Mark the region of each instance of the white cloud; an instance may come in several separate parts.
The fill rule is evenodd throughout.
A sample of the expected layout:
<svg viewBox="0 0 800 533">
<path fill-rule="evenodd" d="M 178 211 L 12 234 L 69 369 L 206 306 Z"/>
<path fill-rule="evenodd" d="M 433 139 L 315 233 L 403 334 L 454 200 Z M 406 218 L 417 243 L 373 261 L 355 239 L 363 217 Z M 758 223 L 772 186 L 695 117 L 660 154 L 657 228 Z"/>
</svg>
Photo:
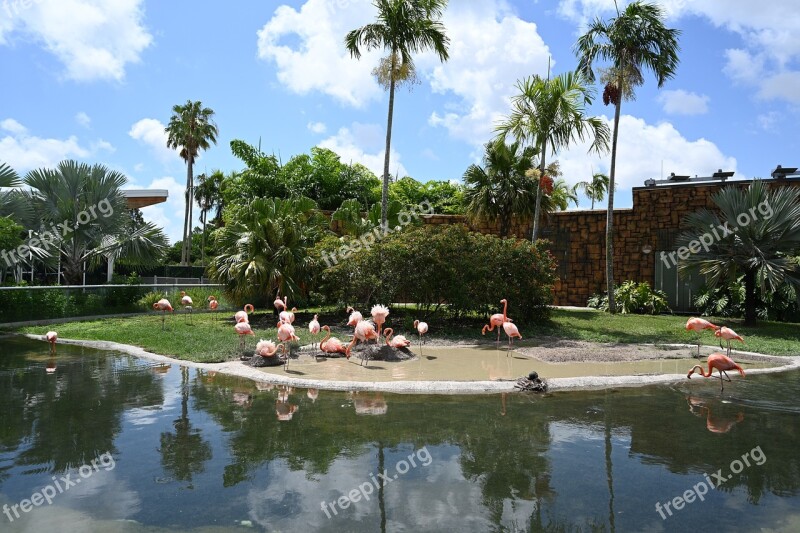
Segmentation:
<svg viewBox="0 0 800 533">
<path fill-rule="evenodd" d="M 354 123 L 350 128 L 342 128 L 334 135 L 320 142 L 318 146 L 332 150 L 339 155 L 343 163 L 361 163 L 369 169 L 379 177 L 383 176 L 385 149 L 380 141 L 384 136 L 385 129 L 378 125 Z M 399 175 L 401 178 L 409 174 L 401 162 L 401 156 L 392 148 L 390 155 L 390 172 L 392 176 Z"/>
<path fill-rule="evenodd" d="M 78 124 L 88 129 L 91 125 L 91 119 L 89 115 L 84 112 L 80 112 L 76 114 L 75 119 Z"/>
<path fill-rule="evenodd" d="M 10 37 L 36 42 L 59 59 L 65 67 L 65 77 L 78 81 L 111 80 L 120 81 L 124 78 L 127 65 L 140 62 L 141 54 L 152 42 L 152 37 L 143 25 L 144 12 L 142 0 L 30 0 L 26 2 L 7 2 L 3 4 L 0 20 L 0 45 L 10 43 Z"/>
<path fill-rule="evenodd" d="M 737 167 L 736 158 L 724 155 L 714 143 L 702 138 L 694 140 L 686 139 L 670 122 L 663 122 L 656 125 L 647 124 L 644 120 L 628 115 L 622 115 L 620 122 L 616 177 L 618 189 L 626 189 L 635 186 L 642 186 L 644 181 L 649 178 L 660 179 L 662 164 L 665 173 L 708 175 L 720 168 L 735 171 Z M 588 143 L 584 142 L 558 155 L 565 180 L 571 184 L 589 179 L 592 170 L 609 173 L 610 155 L 599 157 L 587 154 Z M 610 128 L 613 124 L 613 120 L 603 116 Z"/>
<path fill-rule="evenodd" d="M 781 114 L 774 111 L 771 111 L 766 113 L 760 114 L 758 115 L 757 120 L 759 127 L 765 130 L 770 131 L 774 128 L 781 118 Z"/>
<path fill-rule="evenodd" d="M 307 126 L 308 130 L 314 133 L 318 134 L 322 134 L 326 132 L 327 128 L 325 124 L 321 122 L 309 122 Z"/>
<path fill-rule="evenodd" d="M 128 133 L 130 137 L 149 147 L 158 158 L 164 162 L 169 162 L 177 159 L 179 151 L 168 148 L 167 143 L 168 136 L 165 130 L 165 125 L 157 119 L 149 118 L 145 118 L 137 122 L 133 125 Z"/>
<path fill-rule="evenodd" d="M 28 129 L 14 119 L 9 118 L 0 121 L 0 129 L 8 133 L 4 136 L 0 136 L 0 152 L 3 161 L 20 173 L 36 168 L 53 167 L 65 159 L 90 157 L 97 149 L 106 149 L 111 146 L 103 141 L 88 149 L 80 144 L 76 136 L 71 136 L 66 139 L 43 138 L 28 134 Z"/>
<path fill-rule="evenodd" d="M 660 92 L 656 100 L 662 104 L 665 113 L 669 114 L 688 115 L 696 115 L 708 113 L 708 105 L 709 97 L 707 96 L 679 89 L 677 90 L 665 90 Z"/>
<path fill-rule="evenodd" d="M 169 191 L 167 202 L 143 208 L 142 213 L 145 219 L 164 229 L 165 233 L 173 243 L 182 239 L 184 210 L 186 205 L 185 200 L 185 184 L 181 183 L 171 176 L 166 176 L 152 180 L 144 189 L 165 189 Z M 197 208 L 194 213 L 198 213 Z"/>
<path fill-rule="evenodd" d="M 26 128 L 16 120 L 8 118 L 0 122 L 0 128 L 12 134 L 17 135 L 25 135 L 27 132 L 27 128 Z"/>
</svg>

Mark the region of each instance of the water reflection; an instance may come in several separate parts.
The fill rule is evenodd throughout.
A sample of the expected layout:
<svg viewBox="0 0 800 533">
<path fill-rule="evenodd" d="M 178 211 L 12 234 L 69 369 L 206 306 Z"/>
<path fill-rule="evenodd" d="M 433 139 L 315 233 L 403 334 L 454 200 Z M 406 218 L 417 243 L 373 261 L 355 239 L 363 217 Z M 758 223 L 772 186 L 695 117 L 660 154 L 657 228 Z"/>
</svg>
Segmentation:
<svg viewBox="0 0 800 533">
<path fill-rule="evenodd" d="M 712 406 L 704 399 L 691 396 L 686 396 L 690 411 L 697 416 L 706 419 L 706 426 L 709 431 L 715 433 L 727 433 L 737 424 L 744 420 L 744 413 L 739 411 L 734 414 L 720 414 L 715 405 L 714 410 L 717 413 L 712 412 Z"/>
</svg>

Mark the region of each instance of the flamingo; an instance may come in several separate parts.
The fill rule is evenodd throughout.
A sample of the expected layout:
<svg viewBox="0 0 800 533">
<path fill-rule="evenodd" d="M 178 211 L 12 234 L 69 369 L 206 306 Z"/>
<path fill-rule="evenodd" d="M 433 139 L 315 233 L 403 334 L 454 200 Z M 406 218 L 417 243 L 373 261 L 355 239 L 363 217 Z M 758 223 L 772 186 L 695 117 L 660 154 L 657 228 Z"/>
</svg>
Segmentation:
<svg viewBox="0 0 800 533">
<path fill-rule="evenodd" d="M 58 336 L 57 332 L 53 331 L 48 331 L 45 336 L 46 341 L 50 344 L 50 353 L 54 355 L 56 352 L 56 344 Z"/>
<path fill-rule="evenodd" d="M 353 338 L 346 350 L 346 357 L 349 359 L 352 348 L 356 345 L 358 341 L 365 342 L 365 343 L 373 339 L 378 340 L 378 334 L 373 324 L 368 321 L 362 320 L 356 325 Z M 362 366 L 369 355 L 365 355 L 361 362 Z"/>
<path fill-rule="evenodd" d="M 486 331 L 494 331 L 495 328 L 497 328 L 497 343 L 499 343 L 500 337 L 500 327 L 506 322 L 513 322 L 513 320 L 507 317 L 507 299 L 503 299 L 499 302 L 504 305 L 503 312 L 502 314 L 499 313 L 491 315 L 490 319 L 490 323 L 484 326 L 482 330 L 482 335 L 485 335 Z"/>
<path fill-rule="evenodd" d="M 193 312 L 193 301 L 191 297 L 187 295 L 185 291 L 181 291 L 181 305 L 183 305 L 186 312 L 191 316 Z"/>
<path fill-rule="evenodd" d="M 237 323 L 241 322 L 245 322 L 249 323 L 249 318 L 248 313 L 254 312 L 254 308 L 252 304 L 246 304 L 242 311 L 238 311 L 235 315 L 235 322 Z"/>
<path fill-rule="evenodd" d="M 361 313 L 357 311 L 350 305 L 346 310 L 347 313 L 350 313 L 349 318 L 347 324 L 349 326 L 355 327 L 359 322 L 363 320 L 363 317 Z"/>
<path fill-rule="evenodd" d="M 720 327 L 706 320 L 699 318 L 693 317 L 688 319 L 685 327 L 687 331 L 694 331 L 698 333 L 697 339 L 698 341 L 698 349 L 697 356 L 700 357 L 700 334 L 705 330 L 712 330 L 716 332 Z"/>
<path fill-rule="evenodd" d="M 326 353 L 340 353 L 347 354 L 347 349 L 341 342 L 338 338 L 331 338 L 331 332 L 329 326 L 325 325 L 326 326 L 322 326 L 322 330 L 326 331 L 327 335 L 321 342 L 319 346 L 322 351 Z"/>
<path fill-rule="evenodd" d="M 166 298 L 162 298 L 157 302 L 153 304 L 153 309 L 158 311 L 162 311 L 162 332 L 165 328 L 165 315 L 167 311 L 173 313 L 174 311 L 170 303 Z"/>
<path fill-rule="evenodd" d="M 277 296 L 275 302 L 274 300 L 274 305 L 277 311 L 286 310 L 287 308 L 287 303 L 288 297 L 284 297 L 283 301 L 279 296 Z"/>
<path fill-rule="evenodd" d="M 377 327 L 378 336 L 380 337 L 382 332 L 383 326 L 389 313 L 389 309 L 385 306 L 379 304 L 372 307 L 371 313 L 373 320 Z"/>
<path fill-rule="evenodd" d="M 518 338 L 522 341 L 522 337 L 516 325 L 511 322 L 503 322 L 503 328 L 509 340 L 509 351 L 512 347 L 513 343 L 513 338 Z M 507 351 L 507 357 L 509 354 Z"/>
<path fill-rule="evenodd" d="M 708 356 L 708 371 L 706 375 L 701 365 L 696 365 L 687 373 L 687 378 L 691 379 L 691 377 L 695 371 L 695 369 L 699 369 L 699 373 L 704 377 L 712 377 L 713 370 L 718 369 L 721 387 L 721 391 L 724 390 L 724 384 L 722 374 L 724 373 L 729 383 L 731 380 L 727 374 L 726 370 L 736 370 L 740 373 L 742 377 L 745 377 L 745 373 L 741 366 L 737 364 L 728 356 L 719 353 L 715 353 Z"/>
<path fill-rule="evenodd" d="M 255 354 L 265 358 L 274 356 L 278 349 L 278 347 L 273 341 L 266 340 L 261 339 L 256 346 Z"/>
<path fill-rule="evenodd" d="M 737 340 L 744 343 L 743 338 L 730 328 L 724 326 L 719 329 L 715 331 L 715 336 L 721 339 L 727 339 L 727 355 L 730 356 L 731 352 L 731 340 Z M 720 348 L 722 346 L 720 340 Z"/>
<path fill-rule="evenodd" d="M 413 324 L 414 328 L 417 328 L 420 345 L 420 356 L 422 352 L 422 336 L 428 332 L 428 325 L 426 322 L 422 322 L 416 319 Z"/>
<path fill-rule="evenodd" d="M 286 342 L 297 341 L 301 340 L 295 334 L 295 329 L 289 322 L 278 322 L 277 326 L 278 328 L 278 337 L 282 344 L 285 361 L 285 369 L 288 369 L 288 365 L 290 352 L 286 347 Z"/>
<path fill-rule="evenodd" d="M 245 321 L 241 321 L 236 324 L 234 328 L 236 332 L 239 336 L 240 342 L 239 347 L 241 351 L 244 351 L 246 339 L 247 335 L 255 336 L 249 323 Z"/>
<path fill-rule="evenodd" d="M 392 328 L 387 328 L 384 332 L 385 339 L 387 345 L 395 348 L 404 348 L 410 345 L 412 342 L 402 335 L 399 335 L 393 338 L 392 337 L 394 333 Z"/>
<path fill-rule="evenodd" d="M 280 312 L 279 317 L 280 321 L 291 324 L 295 321 L 295 317 L 294 313 L 298 310 L 295 306 L 290 312 L 285 310 Z"/>
<path fill-rule="evenodd" d="M 216 296 L 212 295 L 209 295 L 207 299 L 208 304 L 211 311 L 216 311 L 218 307 L 219 303 L 217 300 Z"/>
<path fill-rule="evenodd" d="M 320 324 L 318 321 L 318 316 L 316 313 L 313 318 L 309 323 L 308 328 L 310 333 L 316 341 L 317 334 L 319 334 L 321 329 Z M 312 349 L 315 343 L 312 342 Z"/>
</svg>

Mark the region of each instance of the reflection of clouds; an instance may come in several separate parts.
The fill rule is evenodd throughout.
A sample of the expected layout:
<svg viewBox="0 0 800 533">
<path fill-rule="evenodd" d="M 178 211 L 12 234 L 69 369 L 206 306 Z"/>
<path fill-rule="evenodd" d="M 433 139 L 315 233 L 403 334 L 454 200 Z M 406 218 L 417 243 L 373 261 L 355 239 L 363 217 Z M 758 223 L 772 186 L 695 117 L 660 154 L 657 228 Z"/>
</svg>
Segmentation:
<svg viewBox="0 0 800 533">
<path fill-rule="evenodd" d="M 156 405 L 141 407 L 132 407 L 124 411 L 122 419 L 124 423 L 129 423 L 135 426 L 141 426 L 150 425 L 156 423 L 160 417 L 165 417 L 172 411 L 177 408 L 182 400 L 181 388 L 176 378 L 180 379 L 180 367 L 176 365 L 177 366 L 166 374 L 161 375 L 163 379 L 159 380 L 158 384 L 162 389 L 163 401 L 160 405 Z"/>
</svg>

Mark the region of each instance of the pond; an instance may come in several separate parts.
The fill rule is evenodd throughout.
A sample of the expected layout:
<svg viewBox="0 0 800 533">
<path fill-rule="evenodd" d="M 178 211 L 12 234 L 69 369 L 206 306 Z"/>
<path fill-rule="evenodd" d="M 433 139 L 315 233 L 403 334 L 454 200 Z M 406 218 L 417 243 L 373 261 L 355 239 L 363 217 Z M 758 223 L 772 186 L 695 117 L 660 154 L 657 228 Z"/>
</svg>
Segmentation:
<svg viewBox="0 0 800 533">
<path fill-rule="evenodd" d="M 721 394 L 714 380 L 615 390 L 560 393 L 542 396 L 508 395 L 435 396 L 331 392 L 274 387 L 175 365 L 161 365 L 124 355 L 60 344 L 56 359 L 49 357 L 46 343 L 17 338 L 0 339 L 0 498 L 2 531 L 569 531 L 682 531 L 710 526 L 727 531 L 800 531 L 800 406 L 800 375 L 797 371 L 737 379 Z"/>
</svg>

